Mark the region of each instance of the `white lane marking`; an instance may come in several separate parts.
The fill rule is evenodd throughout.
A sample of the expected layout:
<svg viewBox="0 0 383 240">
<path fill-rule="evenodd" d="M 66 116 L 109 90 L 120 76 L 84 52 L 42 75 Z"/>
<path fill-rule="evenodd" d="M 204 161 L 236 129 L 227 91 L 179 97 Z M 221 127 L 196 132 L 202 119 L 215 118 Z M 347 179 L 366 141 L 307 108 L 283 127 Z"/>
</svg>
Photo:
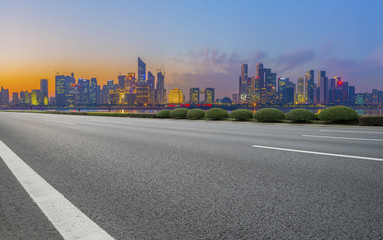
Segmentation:
<svg viewBox="0 0 383 240">
<path fill-rule="evenodd" d="M 321 130 L 319 131 L 328 132 L 339 132 L 354 133 L 361 133 L 376 134 L 383 134 L 383 132 L 378 132 L 380 131 L 375 132 L 365 131 L 357 131 L 341 130 Z"/>
<path fill-rule="evenodd" d="M 322 138 L 333 139 L 337 139 L 352 140 L 369 141 L 382 141 L 383 143 L 383 139 L 375 139 L 359 138 L 354 138 L 344 137 L 328 136 L 312 135 L 301 135 L 304 137 Z"/>
<path fill-rule="evenodd" d="M 58 123 L 71 124 L 76 124 L 71 122 L 59 121 L 53 120 L 43 119 L 45 121 L 55 122 Z"/>
<path fill-rule="evenodd" d="M 95 239 L 100 240 L 109 239 L 113 239 L 110 235 L 101 228 L 84 214 L 40 176 L 21 159 L 9 148 L 0 140 L 0 156 L 30 196 L 63 237 L 65 239 L 84 239 L 91 240 Z"/>
<path fill-rule="evenodd" d="M 330 153 L 320 152 L 309 151 L 292 149 L 282 148 L 266 146 L 256 145 L 252 145 L 252 147 L 256 148 L 260 148 L 276 150 L 283 151 L 295 152 L 313 154 L 318 155 L 333 156 L 338 157 L 351 158 L 367 160 L 379 161 L 383 161 L 383 159 L 381 158 L 376 158 L 359 156 L 347 155 Z"/>
</svg>

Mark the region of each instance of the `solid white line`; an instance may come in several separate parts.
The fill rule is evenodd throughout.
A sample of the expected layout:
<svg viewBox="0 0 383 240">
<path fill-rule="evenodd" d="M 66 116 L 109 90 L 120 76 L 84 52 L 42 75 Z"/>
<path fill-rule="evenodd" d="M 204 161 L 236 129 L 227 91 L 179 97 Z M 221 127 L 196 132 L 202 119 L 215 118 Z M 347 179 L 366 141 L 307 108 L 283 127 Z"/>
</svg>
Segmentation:
<svg viewBox="0 0 383 240">
<path fill-rule="evenodd" d="M 55 122 L 58 123 L 71 124 L 76 124 L 71 122 L 58 121 L 54 120 L 42 119 L 45 121 Z"/>
<path fill-rule="evenodd" d="M 328 136 L 312 135 L 301 135 L 304 137 L 322 138 L 333 139 L 339 139 L 352 140 L 369 141 L 382 141 L 383 143 L 383 139 L 375 139 L 359 138 L 354 138 L 344 137 Z"/>
<path fill-rule="evenodd" d="M 252 147 L 256 148 L 260 148 L 276 150 L 293 152 L 306 153 L 319 155 L 332 156 L 338 157 L 351 158 L 367 160 L 379 161 L 383 161 L 383 159 L 381 158 L 375 158 L 359 156 L 348 155 L 338 154 L 329 153 L 319 152 L 309 151 L 292 149 L 282 148 L 265 146 L 257 145 L 252 145 Z"/>
<path fill-rule="evenodd" d="M 321 130 L 319 131 L 328 132 L 339 132 L 354 133 L 361 133 L 376 134 L 383 134 L 383 132 L 378 132 L 380 131 L 375 132 L 365 131 L 357 131 L 341 130 Z"/>
<path fill-rule="evenodd" d="M 42 211 L 48 218 L 64 239 L 87 239 L 91 240 L 95 239 L 99 240 L 110 239 L 114 239 L 84 214 L 55 189 L 32 169 L 0 140 L 0 156 L 30 196 L 35 203 L 39 206 Z"/>
</svg>

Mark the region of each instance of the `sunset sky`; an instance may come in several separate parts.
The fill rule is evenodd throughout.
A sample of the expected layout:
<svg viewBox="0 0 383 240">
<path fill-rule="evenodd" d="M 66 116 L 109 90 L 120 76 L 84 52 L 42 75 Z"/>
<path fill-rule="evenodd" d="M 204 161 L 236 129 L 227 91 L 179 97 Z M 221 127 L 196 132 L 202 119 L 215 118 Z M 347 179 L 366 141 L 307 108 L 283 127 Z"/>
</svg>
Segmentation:
<svg viewBox="0 0 383 240">
<path fill-rule="evenodd" d="M 342 76 L 344 80 L 356 86 L 357 92 L 371 91 L 372 87 L 383 90 L 383 1 L 379 0 L 360 1 L 334 0 L 309 1 L 305 0 L 293 1 L 242 0 L 234 1 L 217 0 L 185 1 L 97 1 L 93 0 L 59 1 L 25 1 L 3 0 L 0 4 L 0 86 L 9 88 L 10 92 L 35 89 L 39 89 L 39 80 L 43 78 L 49 79 L 50 94 L 54 95 L 54 81 L 55 71 L 66 73 L 74 72 L 76 78 L 80 77 L 87 78 L 96 77 L 102 86 L 109 79 L 117 80 L 118 73 L 137 72 L 137 56 L 147 63 L 147 69 L 155 73 L 161 65 L 165 65 L 166 73 L 166 87 L 168 91 L 175 87 L 181 88 L 188 97 L 189 87 L 214 87 L 218 98 L 238 92 L 238 79 L 241 63 L 249 63 L 249 75 L 255 75 L 255 64 L 260 61 L 280 76 L 288 77 L 294 81 L 308 70 L 327 70 L 329 76 Z"/>
</svg>

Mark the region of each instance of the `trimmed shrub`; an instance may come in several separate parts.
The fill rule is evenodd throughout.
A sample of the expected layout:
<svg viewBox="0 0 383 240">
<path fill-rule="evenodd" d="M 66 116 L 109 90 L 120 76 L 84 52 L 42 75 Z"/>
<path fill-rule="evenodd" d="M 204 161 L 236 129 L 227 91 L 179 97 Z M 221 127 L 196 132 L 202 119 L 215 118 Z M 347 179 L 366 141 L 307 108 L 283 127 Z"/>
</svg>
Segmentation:
<svg viewBox="0 0 383 240">
<path fill-rule="evenodd" d="M 245 121 L 253 118 L 253 114 L 250 110 L 244 109 L 237 109 L 239 110 L 235 110 L 230 113 L 230 118 L 234 118 L 239 121 Z"/>
<path fill-rule="evenodd" d="M 128 113 L 128 117 L 137 118 L 155 118 L 156 116 L 156 114 L 152 113 Z"/>
<path fill-rule="evenodd" d="M 300 108 L 302 109 L 296 109 L 289 111 L 286 115 L 286 119 L 292 121 L 293 123 L 306 122 L 311 122 L 311 120 L 313 120 L 315 116 L 313 112 L 307 109 Z"/>
<path fill-rule="evenodd" d="M 359 124 L 363 126 L 383 126 L 383 116 L 367 115 L 361 115 L 359 119 Z"/>
<path fill-rule="evenodd" d="M 314 115 L 314 119 L 312 120 L 319 120 L 319 113 L 315 113 Z"/>
<path fill-rule="evenodd" d="M 214 120 L 221 120 L 229 117 L 229 115 L 227 111 L 223 109 L 219 108 L 211 108 L 213 109 L 209 109 L 205 114 L 205 118 L 207 119 Z"/>
<path fill-rule="evenodd" d="M 88 112 L 85 114 L 95 116 L 102 116 L 119 117 L 127 117 L 128 115 L 128 113 L 124 113 L 110 112 Z"/>
<path fill-rule="evenodd" d="M 156 118 L 170 118 L 170 116 L 171 110 L 163 110 L 159 111 L 156 115 Z"/>
<path fill-rule="evenodd" d="M 285 115 L 281 110 L 273 108 L 263 108 L 265 109 L 261 109 L 255 112 L 254 117 L 257 121 L 264 122 L 277 122 L 283 120 L 285 117 Z"/>
<path fill-rule="evenodd" d="M 170 118 L 177 119 L 181 119 L 186 118 L 186 116 L 189 110 L 185 108 L 177 108 L 173 110 L 172 110 L 170 114 Z"/>
<path fill-rule="evenodd" d="M 201 119 L 204 117 L 205 113 L 205 111 L 201 109 L 192 109 L 187 112 L 186 117 L 188 119 L 194 120 Z"/>
<path fill-rule="evenodd" d="M 353 121 L 358 119 L 358 115 L 356 111 L 348 107 L 340 106 L 336 106 L 334 107 L 330 107 L 323 110 L 319 113 L 319 119 L 323 121 L 338 123 L 347 122 Z"/>
</svg>

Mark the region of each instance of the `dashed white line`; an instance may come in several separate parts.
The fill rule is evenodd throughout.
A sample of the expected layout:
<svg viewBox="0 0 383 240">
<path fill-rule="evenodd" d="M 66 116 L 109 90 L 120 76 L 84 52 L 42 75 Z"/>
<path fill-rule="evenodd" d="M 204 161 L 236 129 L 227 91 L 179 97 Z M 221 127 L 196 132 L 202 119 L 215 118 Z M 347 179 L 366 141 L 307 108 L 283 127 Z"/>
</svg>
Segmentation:
<svg viewBox="0 0 383 240">
<path fill-rule="evenodd" d="M 58 231 L 63 237 L 65 239 L 108 240 L 113 238 L 106 232 L 90 219 L 40 176 L 21 159 L 9 148 L 0 140 L 0 156 L 33 200 L 36 203 Z"/>
<path fill-rule="evenodd" d="M 76 124 L 72 122 L 58 121 L 54 120 L 42 119 L 45 121 L 53 122 L 67 124 L 73 124 L 71 125 Z"/>
<path fill-rule="evenodd" d="M 337 157 L 350 158 L 368 160 L 379 161 L 383 161 L 383 159 L 381 158 L 376 158 L 359 156 L 347 155 L 330 153 L 320 152 L 309 151 L 303 150 L 291 149 L 274 147 L 257 145 L 252 145 L 252 147 L 257 148 L 269 149 L 282 151 L 295 152 L 313 154 L 318 155 L 333 156 Z"/>
<path fill-rule="evenodd" d="M 383 131 L 379 132 L 379 131 L 374 132 L 368 131 L 358 131 L 342 130 L 321 130 L 319 131 L 328 132 L 338 132 L 343 133 L 341 132 L 350 133 L 361 133 L 376 134 L 383 134 Z"/>
<path fill-rule="evenodd" d="M 383 142 L 383 139 L 375 139 L 359 138 L 353 138 L 345 137 L 329 136 L 312 135 L 301 135 L 304 137 L 320 138 L 333 139 L 337 139 L 350 140 L 367 141 L 379 141 Z"/>
</svg>

